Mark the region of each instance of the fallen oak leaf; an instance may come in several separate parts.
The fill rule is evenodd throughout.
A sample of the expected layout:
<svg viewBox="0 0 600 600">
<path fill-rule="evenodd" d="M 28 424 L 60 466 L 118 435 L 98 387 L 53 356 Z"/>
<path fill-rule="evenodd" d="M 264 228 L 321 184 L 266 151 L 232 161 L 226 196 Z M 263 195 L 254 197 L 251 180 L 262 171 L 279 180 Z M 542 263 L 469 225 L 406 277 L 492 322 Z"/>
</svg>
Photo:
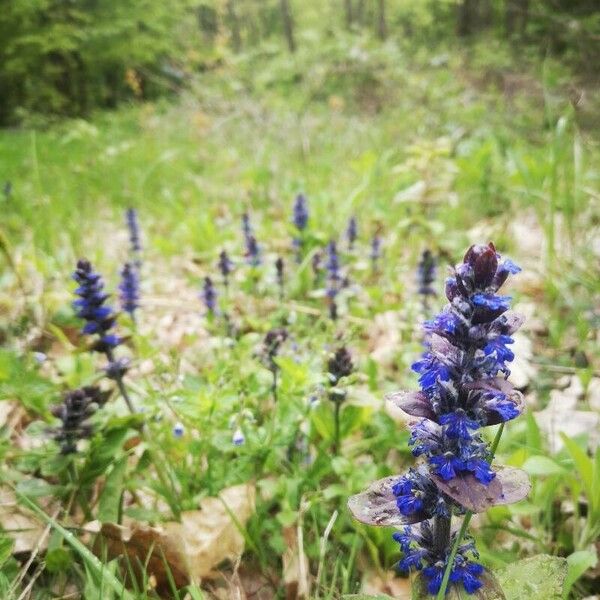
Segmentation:
<svg viewBox="0 0 600 600">
<path fill-rule="evenodd" d="M 133 572 L 141 580 L 141 565 L 146 565 L 145 569 L 148 575 L 154 576 L 159 593 L 169 593 L 169 579 L 171 576 L 177 588 L 193 583 L 199 583 L 202 579 L 214 576 L 216 567 L 225 560 L 236 560 L 244 551 L 244 534 L 240 531 L 254 511 L 255 489 L 250 483 L 225 489 L 218 496 L 202 499 L 199 510 L 183 512 L 181 516 L 181 522 L 167 522 L 155 527 L 133 521 L 126 527 L 107 522 L 101 525 L 94 523 L 88 524 L 86 530 L 99 533 L 94 550 L 100 557 L 104 551 L 110 559 L 125 555 Z"/>
</svg>

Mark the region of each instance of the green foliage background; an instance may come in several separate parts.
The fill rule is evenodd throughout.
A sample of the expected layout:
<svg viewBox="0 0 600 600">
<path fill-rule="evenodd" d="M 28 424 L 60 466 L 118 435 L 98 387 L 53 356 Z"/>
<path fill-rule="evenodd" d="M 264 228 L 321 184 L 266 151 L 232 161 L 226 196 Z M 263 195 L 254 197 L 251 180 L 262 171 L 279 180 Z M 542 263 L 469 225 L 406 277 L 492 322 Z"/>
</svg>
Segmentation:
<svg viewBox="0 0 600 600">
<path fill-rule="evenodd" d="M 146 99 L 178 89 L 193 73 L 216 69 L 230 52 L 269 51 L 269 44 L 283 42 L 284 26 L 281 0 L 173 0 L 166 2 L 155 0 L 12 0 L 5 3 L 0 15 L 0 87 L 3 91 L 0 101 L 0 124 L 15 123 L 32 114 L 82 116 L 99 107 L 113 107 L 125 100 Z M 380 2 L 375 0 L 350 0 L 346 2 L 311 0 L 288 0 L 292 32 L 298 48 L 325 42 L 347 30 L 357 33 L 368 32 L 392 38 L 413 48 L 436 46 L 445 41 L 462 44 L 473 36 L 510 40 L 519 46 L 526 46 L 541 54 L 549 53 L 561 56 L 582 71 L 594 74 L 600 53 L 600 15 L 594 0 L 437 0 Z"/>
</svg>

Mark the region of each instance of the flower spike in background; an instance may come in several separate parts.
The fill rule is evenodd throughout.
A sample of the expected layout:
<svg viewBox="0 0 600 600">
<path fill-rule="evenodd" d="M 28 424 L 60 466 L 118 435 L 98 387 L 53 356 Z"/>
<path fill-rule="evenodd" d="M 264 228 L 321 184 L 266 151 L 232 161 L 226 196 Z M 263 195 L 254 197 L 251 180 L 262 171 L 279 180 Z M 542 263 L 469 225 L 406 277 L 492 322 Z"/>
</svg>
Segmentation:
<svg viewBox="0 0 600 600">
<path fill-rule="evenodd" d="M 327 259 L 325 265 L 327 273 L 327 281 L 326 294 L 329 304 L 329 310 L 330 318 L 335 321 L 338 316 L 337 305 L 336 298 L 342 286 L 342 280 L 340 268 L 340 262 L 335 240 L 331 240 L 327 247 Z"/>
<path fill-rule="evenodd" d="M 417 270 L 417 274 L 418 292 L 422 299 L 424 309 L 428 310 L 428 300 L 430 296 L 435 296 L 436 292 L 432 286 L 435 280 L 436 272 L 436 261 L 430 250 L 427 249 L 423 251 Z"/>
<path fill-rule="evenodd" d="M 510 297 L 496 293 L 510 275 L 521 271 L 511 260 L 503 260 L 492 243 L 472 246 L 446 282 L 446 295 L 449 301 L 439 314 L 424 324 L 426 352 L 412 367 L 419 375 L 420 391 L 392 393 L 389 399 L 408 416 L 411 433 L 409 444 L 415 457 L 420 457 L 419 465 L 405 475 L 387 478 L 374 484 L 365 492 L 350 499 L 349 506 L 355 518 L 370 525 L 403 525 L 403 530 L 393 535 L 404 555 L 398 566 L 404 570 L 419 570 L 427 592 L 442 597 L 451 586 L 461 586 L 470 595 L 485 585 L 495 585 L 492 578 L 477 561 L 478 555 L 473 541 L 463 535 L 472 512 L 482 512 L 495 505 L 511 503 L 523 499 L 529 491 L 529 482 L 524 472 L 506 467 L 492 468 L 493 451 L 480 433 L 482 427 L 501 424 L 518 416 L 522 410 L 521 394 L 507 381 L 510 371 L 507 365 L 515 356 L 508 347 L 513 341 L 511 335 L 522 325 L 522 318 L 509 311 Z M 460 533 L 452 532 L 452 515 L 466 515 Z M 422 260 L 423 282 L 430 294 L 431 268 Z"/>
<path fill-rule="evenodd" d="M 302 194 L 298 194 L 295 200 L 293 209 L 292 222 L 297 230 L 297 234 L 293 239 L 293 245 L 296 251 L 296 258 L 297 262 L 301 262 L 302 254 L 302 249 L 304 245 L 304 232 L 307 227 L 309 218 L 308 203 L 306 197 Z"/>
<path fill-rule="evenodd" d="M 356 217 L 352 216 L 349 220 L 348 225 L 346 231 L 346 236 L 348 243 L 348 249 L 351 253 L 354 247 L 354 244 L 358 236 L 358 223 Z"/>
<path fill-rule="evenodd" d="M 121 272 L 121 280 L 119 287 L 121 307 L 123 311 L 129 314 L 133 321 L 135 321 L 135 312 L 139 305 L 139 284 L 138 275 L 132 264 L 128 262 L 124 266 Z"/>
<path fill-rule="evenodd" d="M 219 256 L 218 267 L 223 279 L 223 284 L 226 290 L 228 289 L 229 285 L 229 277 L 233 270 L 233 263 L 230 259 L 228 253 L 224 250 L 222 250 Z"/>
<path fill-rule="evenodd" d="M 209 314 L 214 315 L 217 310 L 217 293 L 211 278 L 207 276 L 204 280 L 201 296 Z"/>
</svg>

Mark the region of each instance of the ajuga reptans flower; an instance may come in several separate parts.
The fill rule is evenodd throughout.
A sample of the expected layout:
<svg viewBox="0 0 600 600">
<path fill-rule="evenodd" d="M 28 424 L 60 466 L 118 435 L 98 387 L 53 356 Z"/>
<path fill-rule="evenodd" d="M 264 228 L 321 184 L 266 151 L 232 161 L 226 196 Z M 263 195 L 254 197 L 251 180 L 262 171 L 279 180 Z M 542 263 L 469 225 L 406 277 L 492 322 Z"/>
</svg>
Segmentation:
<svg viewBox="0 0 600 600">
<path fill-rule="evenodd" d="M 425 323 L 425 353 L 412 367 L 419 375 L 420 391 L 394 393 L 388 398 L 408 415 L 411 432 L 409 444 L 420 463 L 405 475 L 389 477 L 374 483 L 367 491 L 352 498 L 348 504 L 356 518 L 371 525 L 392 525 L 403 528 L 394 536 L 404 554 L 399 568 L 420 570 L 429 594 L 440 594 L 446 570 L 450 585 L 461 585 L 467 593 L 472 594 L 484 584 L 484 569 L 477 561 L 478 556 L 472 539 L 458 540 L 458 552 L 449 566 L 450 553 L 457 535 L 451 528 L 452 516 L 482 512 L 495 505 L 515 502 L 523 498 L 529 490 L 528 478 L 522 471 L 506 467 L 492 468 L 490 447 L 482 435 L 482 427 L 501 424 L 518 416 L 522 409 L 521 396 L 507 380 L 510 373 L 508 364 L 515 357 L 509 347 L 513 342 L 512 335 L 522 323 L 522 318 L 509 310 L 511 298 L 497 293 L 510 274 L 521 271 L 510 259 L 503 260 L 492 243 L 471 247 L 446 282 L 446 295 L 449 302 L 438 315 Z"/>
</svg>

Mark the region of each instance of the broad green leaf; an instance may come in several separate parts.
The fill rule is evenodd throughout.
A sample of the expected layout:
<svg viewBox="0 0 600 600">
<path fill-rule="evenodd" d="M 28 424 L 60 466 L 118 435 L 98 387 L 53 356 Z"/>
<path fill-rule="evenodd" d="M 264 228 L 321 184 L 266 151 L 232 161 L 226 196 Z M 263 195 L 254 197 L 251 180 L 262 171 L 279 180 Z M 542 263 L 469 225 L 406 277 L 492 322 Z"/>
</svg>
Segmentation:
<svg viewBox="0 0 600 600">
<path fill-rule="evenodd" d="M 510 564 L 496 574 L 506 596 L 506 600 L 562 600 L 563 596 L 564 584 L 567 571 L 567 561 L 563 558 L 546 555 L 539 555 Z"/>
<path fill-rule="evenodd" d="M 323 401 L 321 402 L 312 410 L 311 415 L 312 422 L 316 430 L 321 437 L 326 440 L 330 440 L 333 438 L 335 429 L 334 417 L 331 403 Z"/>
<path fill-rule="evenodd" d="M 593 568 L 597 565 L 598 560 L 596 552 L 591 550 L 581 550 L 573 553 L 567 557 L 568 570 L 565 582 L 564 597 L 566 599 L 573 585 L 588 569 Z"/>
<path fill-rule="evenodd" d="M 98 515 L 98 521 L 118 523 L 124 479 L 127 467 L 127 456 L 116 462 L 106 480 L 105 485 L 99 500 Z"/>
<path fill-rule="evenodd" d="M 578 473 L 582 481 L 586 495 L 591 502 L 593 499 L 593 490 L 594 468 L 592 460 L 591 460 L 576 442 L 563 433 L 561 433 L 561 437 L 570 455 L 573 459 L 577 468 Z"/>
<path fill-rule="evenodd" d="M 542 476 L 563 475 L 567 473 L 567 470 L 557 462 L 545 456 L 532 456 L 524 462 L 523 469 L 531 475 L 538 476 Z"/>
</svg>

